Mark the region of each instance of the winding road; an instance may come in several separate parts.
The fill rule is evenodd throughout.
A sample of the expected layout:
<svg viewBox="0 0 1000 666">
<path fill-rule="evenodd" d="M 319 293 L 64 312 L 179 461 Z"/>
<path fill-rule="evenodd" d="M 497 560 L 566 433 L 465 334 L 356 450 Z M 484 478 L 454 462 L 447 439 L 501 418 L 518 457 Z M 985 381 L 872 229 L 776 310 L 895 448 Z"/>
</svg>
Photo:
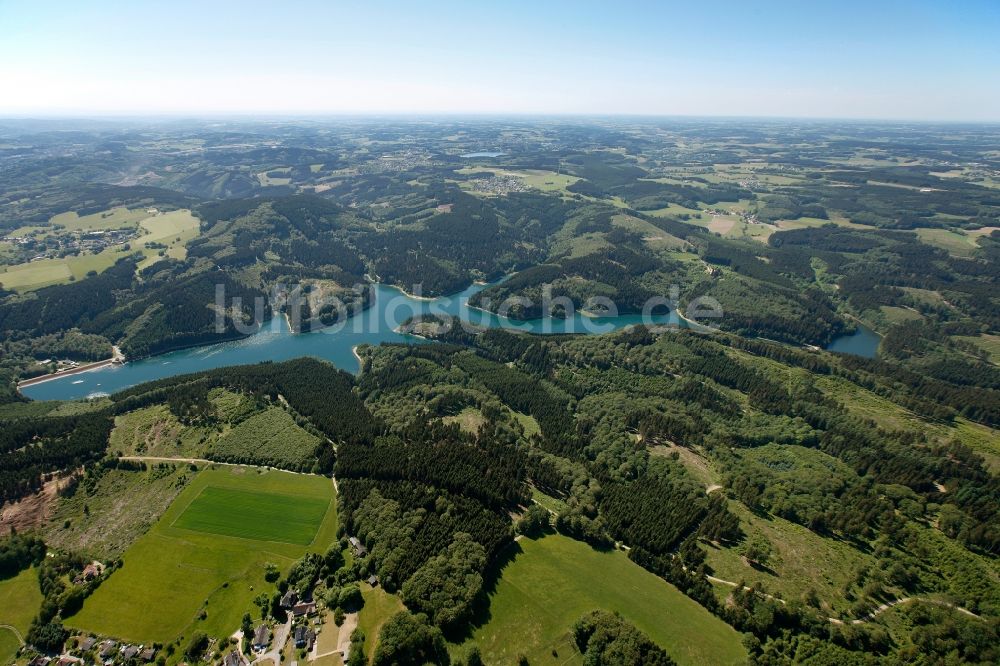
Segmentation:
<svg viewBox="0 0 1000 666">
<path fill-rule="evenodd" d="M 850 624 L 858 625 L 870 621 L 880 614 L 895 606 L 913 602 L 921 602 L 949 608 L 973 618 L 982 619 L 981 616 L 963 607 L 941 600 L 923 597 L 903 597 L 880 605 L 869 613 L 859 618 L 850 620 Z M 726 585 L 734 588 L 738 586 L 738 583 L 715 577 L 707 574 L 706 579 L 714 583 Z M 841 625 L 848 623 L 839 618 L 828 617 L 829 623 Z M 762 594 L 767 598 L 785 604 L 785 600 L 766 593 Z M 750 590 L 750 587 L 744 586 L 743 590 Z"/>
</svg>

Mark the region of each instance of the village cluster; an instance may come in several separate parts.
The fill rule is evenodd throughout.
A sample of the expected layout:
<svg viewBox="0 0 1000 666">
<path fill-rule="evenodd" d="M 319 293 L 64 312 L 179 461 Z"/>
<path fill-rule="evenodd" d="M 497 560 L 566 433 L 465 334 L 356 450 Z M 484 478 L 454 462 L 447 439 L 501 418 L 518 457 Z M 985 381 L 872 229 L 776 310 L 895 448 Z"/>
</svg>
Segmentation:
<svg viewBox="0 0 1000 666">
<path fill-rule="evenodd" d="M 29 261 L 38 261 L 72 255 L 82 252 L 98 253 L 110 247 L 124 247 L 139 234 L 138 230 L 134 228 L 52 233 L 45 229 L 46 236 L 41 237 L 31 234 L 20 236 L 5 236 L 1 240 L 33 253 L 30 257 Z"/>
<path fill-rule="evenodd" d="M 55 658 L 43 655 L 37 656 L 29 662 L 29 666 L 87 666 L 93 664 L 102 664 L 106 666 L 111 666 L 115 664 L 137 664 L 153 662 L 157 654 L 156 648 L 150 646 L 119 643 L 113 640 L 104 640 L 99 642 L 97 638 L 90 636 L 78 636 L 70 641 L 68 645 L 76 645 L 66 653 Z"/>
<path fill-rule="evenodd" d="M 480 192 L 490 195 L 500 196 L 515 192 L 526 192 L 530 189 L 522 178 L 508 175 L 499 175 L 491 177 L 475 179 L 470 181 L 474 190 Z"/>
</svg>

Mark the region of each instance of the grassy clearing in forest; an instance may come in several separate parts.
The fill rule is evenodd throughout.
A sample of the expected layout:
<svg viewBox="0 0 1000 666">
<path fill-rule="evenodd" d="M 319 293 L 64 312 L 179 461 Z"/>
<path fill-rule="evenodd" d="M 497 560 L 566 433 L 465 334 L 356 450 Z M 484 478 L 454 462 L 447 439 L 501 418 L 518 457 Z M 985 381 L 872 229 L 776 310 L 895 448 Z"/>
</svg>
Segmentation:
<svg viewBox="0 0 1000 666">
<path fill-rule="evenodd" d="M 571 639 L 571 627 L 583 614 L 598 608 L 619 612 L 667 650 L 671 657 L 680 665 L 741 663 L 747 659 L 739 633 L 668 583 L 638 566 L 621 551 L 598 551 L 583 543 L 558 535 L 550 535 L 537 540 L 525 539 L 516 542 L 517 553 L 503 568 L 494 589 L 490 591 L 486 622 L 473 630 L 471 639 L 481 648 L 485 663 L 516 663 L 519 655 L 525 655 L 531 664 L 581 663 L 581 658 Z M 456 646 L 455 655 L 463 654 L 465 648 Z"/>
<path fill-rule="evenodd" d="M 379 632 L 383 624 L 394 614 L 404 609 L 404 605 L 397 595 L 386 592 L 381 586 L 373 588 L 366 583 L 361 583 L 362 594 L 364 601 L 364 606 L 360 611 L 358 617 L 358 627 L 366 634 L 365 648 L 366 654 L 373 655 L 376 646 Z"/>
</svg>

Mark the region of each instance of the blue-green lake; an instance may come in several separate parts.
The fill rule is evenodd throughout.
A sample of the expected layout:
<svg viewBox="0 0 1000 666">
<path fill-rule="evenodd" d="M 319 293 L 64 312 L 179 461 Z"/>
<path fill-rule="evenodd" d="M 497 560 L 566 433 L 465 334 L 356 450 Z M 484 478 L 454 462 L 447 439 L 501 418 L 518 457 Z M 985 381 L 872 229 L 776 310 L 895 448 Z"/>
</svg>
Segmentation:
<svg viewBox="0 0 1000 666">
<path fill-rule="evenodd" d="M 881 340 L 881 336 L 871 329 L 859 324 L 853 334 L 842 336 L 832 341 L 826 350 L 837 352 L 852 354 L 869 358 L 874 358 Z"/>
<path fill-rule="evenodd" d="M 66 376 L 25 387 L 21 393 L 35 400 L 70 400 L 112 393 L 144 382 L 226 366 L 285 360 L 305 356 L 322 358 L 347 371 L 358 373 L 359 364 L 353 350 L 358 345 L 384 343 L 423 343 L 422 338 L 397 332 L 397 327 L 411 317 L 424 314 L 448 314 L 481 327 L 500 327 L 538 334 L 581 333 L 605 333 L 643 322 L 642 315 L 624 315 L 616 317 L 588 317 L 578 313 L 567 319 L 548 318 L 521 322 L 504 319 L 492 313 L 468 307 L 469 298 L 488 285 L 476 284 L 454 295 L 432 299 L 414 298 L 392 287 L 375 284 L 374 302 L 371 307 L 339 325 L 312 332 L 295 334 L 291 331 L 284 317 L 274 317 L 257 332 L 243 339 L 191 348 L 87 372 Z M 833 341 L 828 350 L 873 357 L 880 341 L 878 334 L 860 325 L 856 332 Z M 651 323 L 686 326 L 674 312 L 653 317 Z"/>
<path fill-rule="evenodd" d="M 481 327 L 502 327 L 535 333 L 604 333 L 642 322 L 642 315 L 595 318 L 577 314 L 571 319 L 548 318 L 524 322 L 503 319 L 494 314 L 468 307 L 468 299 L 487 285 L 475 284 L 457 294 L 434 299 L 416 299 L 386 285 L 375 285 L 375 300 L 371 307 L 339 325 L 307 333 L 294 334 L 283 317 L 274 317 L 259 331 L 243 339 L 191 348 L 51 380 L 25 387 L 21 393 L 35 400 L 74 399 L 112 393 L 137 384 L 167 377 L 225 366 L 284 360 L 305 356 L 322 358 L 345 370 L 356 373 L 360 367 L 352 348 L 364 344 L 425 342 L 421 338 L 396 332 L 399 325 L 411 317 L 423 314 L 450 314 Z M 679 318 L 672 312 L 652 318 L 658 324 L 676 324 Z"/>
<path fill-rule="evenodd" d="M 498 151 L 481 151 L 479 152 L 473 152 L 460 155 L 461 158 L 493 158 L 501 156 L 505 154 L 505 153 Z"/>
</svg>

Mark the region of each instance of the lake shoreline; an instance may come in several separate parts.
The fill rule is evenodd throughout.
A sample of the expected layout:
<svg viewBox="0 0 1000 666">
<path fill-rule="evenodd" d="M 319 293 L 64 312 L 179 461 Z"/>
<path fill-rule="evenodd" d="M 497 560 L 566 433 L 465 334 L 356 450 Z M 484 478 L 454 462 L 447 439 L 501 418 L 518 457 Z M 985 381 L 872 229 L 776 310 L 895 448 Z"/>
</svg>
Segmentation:
<svg viewBox="0 0 1000 666">
<path fill-rule="evenodd" d="M 117 358 L 111 358 L 68 369 L 42 375 L 19 381 L 17 384 L 17 390 L 19 391 L 24 388 L 74 375 L 104 368 L 112 365 L 116 362 Z"/>
<path fill-rule="evenodd" d="M 194 343 L 141 358 L 130 358 L 128 363 L 112 367 L 96 364 L 72 369 L 85 380 L 70 382 L 67 371 L 26 380 L 18 385 L 21 395 L 33 400 L 74 400 L 98 393 L 114 393 L 142 383 L 219 367 L 246 365 L 304 357 L 320 358 L 354 375 L 360 372 L 361 359 L 358 350 L 359 345 L 402 344 L 424 344 L 430 341 L 418 333 L 406 333 L 400 326 L 409 318 L 419 318 L 429 315 L 456 317 L 464 324 L 483 329 L 498 328 L 535 337 L 606 334 L 644 323 L 657 331 L 687 327 L 700 332 L 708 332 L 704 326 L 694 324 L 676 309 L 643 322 L 640 314 L 593 318 L 577 312 L 569 319 L 546 318 L 530 320 L 517 320 L 504 317 L 483 308 L 469 305 L 468 300 L 488 286 L 474 283 L 460 292 L 436 299 L 415 299 L 396 286 L 372 282 L 376 292 L 367 304 L 342 326 L 334 325 L 319 329 L 327 335 L 306 335 L 293 332 L 281 312 L 269 312 L 269 319 L 250 335 L 233 335 L 224 340 Z M 856 355 L 871 354 L 858 339 Z"/>
<path fill-rule="evenodd" d="M 111 358 L 86 364 L 79 366 L 22 380 L 17 383 L 16 388 L 18 393 L 23 386 L 24 388 L 69 376 L 99 369 L 117 364 L 122 365 L 126 362 L 124 356 L 118 346 L 114 345 L 112 347 L 113 354 Z"/>
</svg>

